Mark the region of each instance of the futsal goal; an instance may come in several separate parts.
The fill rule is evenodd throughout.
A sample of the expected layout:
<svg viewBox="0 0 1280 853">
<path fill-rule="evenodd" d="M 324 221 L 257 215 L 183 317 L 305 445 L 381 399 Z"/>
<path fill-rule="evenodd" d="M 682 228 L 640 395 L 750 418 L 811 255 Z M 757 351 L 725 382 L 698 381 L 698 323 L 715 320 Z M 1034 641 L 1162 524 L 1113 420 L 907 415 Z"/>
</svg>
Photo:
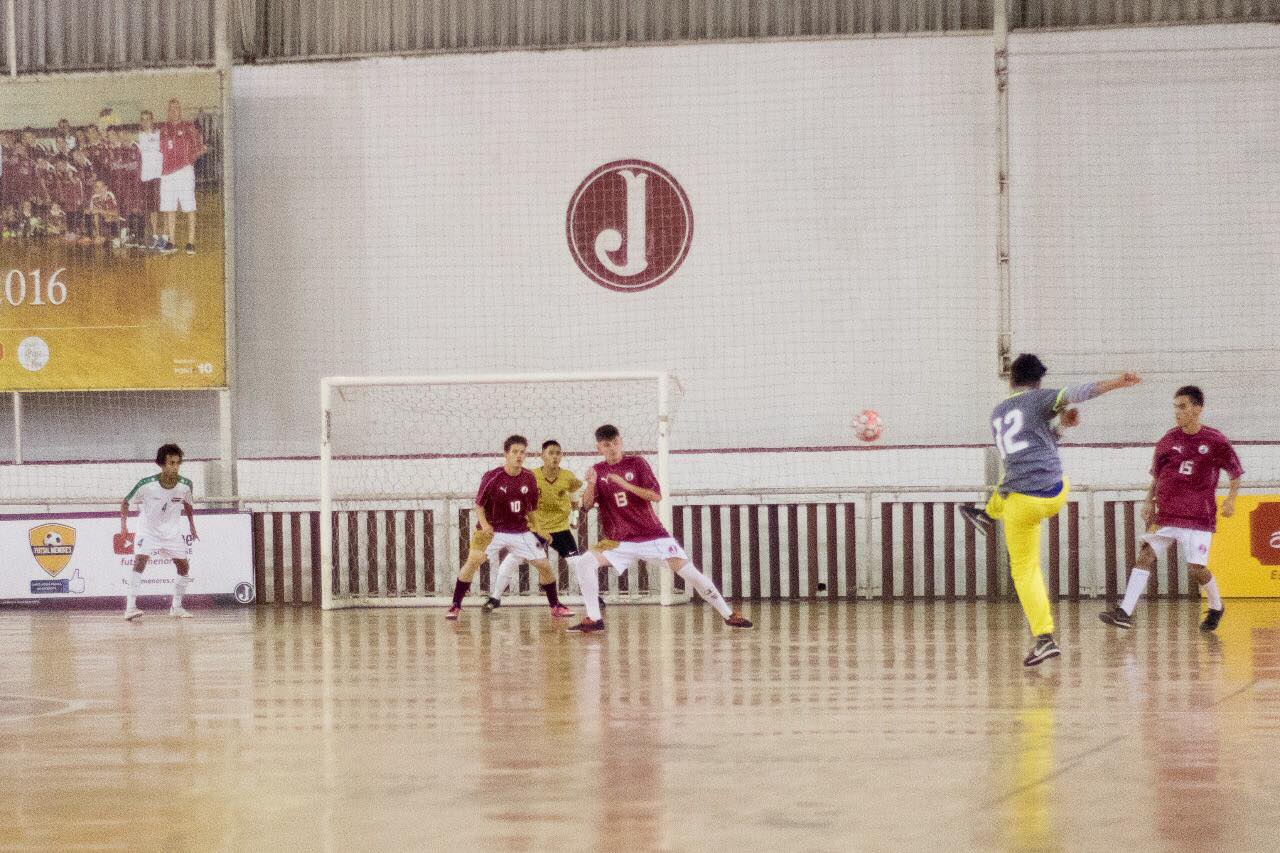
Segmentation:
<svg viewBox="0 0 1280 853">
<path fill-rule="evenodd" d="M 483 473 L 502 464 L 504 438 L 515 433 L 528 438 L 528 468 L 540 465 L 537 455 L 544 441 L 556 440 L 564 451 L 562 466 L 584 480 L 587 468 L 599 461 L 594 439 L 595 427 L 608 422 L 620 429 L 627 453 L 645 456 L 653 467 L 665 492 L 658 515 L 671 528 L 669 439 L 673 401 L 678 395 L 679 383 L 665 371 L 415 376 L 334 376 L 321 379 L 320 514 L 321 607 L 447 606 L 474 521 L 473 496 Z M 688 600 L 688 593 L 677 593 L 670 570 L 653 565 L 621 579 L 611 571 L 600 588 L 610 602 L 675 604 Z M 544 603 L 535 581 L 530 582 L 527 567 L 503 604 Z M 565 602 L 580 603 L 576 580 L 552 551 Z M 593 519 L 583 519 L 573 527 L 583 550 L 600 537 Z M 487 565 L 481 571 L 472 594 L 487 593 L 490 577 Z"/>
</svg>

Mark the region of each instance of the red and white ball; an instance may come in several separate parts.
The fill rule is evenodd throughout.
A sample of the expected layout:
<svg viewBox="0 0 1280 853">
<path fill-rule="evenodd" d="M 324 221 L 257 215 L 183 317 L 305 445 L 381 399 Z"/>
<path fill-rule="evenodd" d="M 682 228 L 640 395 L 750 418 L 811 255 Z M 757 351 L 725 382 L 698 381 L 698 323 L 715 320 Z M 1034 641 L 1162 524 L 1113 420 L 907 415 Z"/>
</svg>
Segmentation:
<svg viewBox="0 0 1280 853">
<path fill-rule="evenodd" d="M 854 416 L 852 423 L 855 436 L 863 442 L 874 442 L 880 438 L 884 429 L 884 425 L 878 413 L 870 408 L 860 412 Z"/>
</svg>

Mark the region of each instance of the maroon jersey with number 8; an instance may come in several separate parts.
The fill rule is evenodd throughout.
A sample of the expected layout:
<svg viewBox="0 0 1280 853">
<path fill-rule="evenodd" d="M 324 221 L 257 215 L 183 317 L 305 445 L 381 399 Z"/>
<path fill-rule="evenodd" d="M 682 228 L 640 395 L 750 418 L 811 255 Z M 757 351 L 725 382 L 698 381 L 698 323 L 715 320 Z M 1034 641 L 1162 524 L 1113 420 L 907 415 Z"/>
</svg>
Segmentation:
<svg viewBox="0 0 1280 853">
<path fill-rule="evenodd" d="M 496 533 L 524 533 L 529 531 L 526 514 L 536 509 L 538 501 L 538 489 L 536 479 L 532 472 L 523 469 L 515 476 L 508 474 L 502 466 L 488 472 L 483 476 L 475 500 L 477 507 L 482 507 L 489 522 Z"/>
<path fill-rule="evenodd" d="M 1174 428 L 1164 435 L 1156 445 L 1151 473 L 1156 482 L 1156 525 L 1211 531 L 1215 531 L 1217 514 L 1216 491 L 1221 471 L 1225 470 L 1231 479 L 1238 479 L 1243 472 L 1239 459 L 1228 439 L 1218 430 L 1203 426 L 1195 435 L 1189 435 L 1180 428 Z"/>
<path fill-rule="evenodd" d="M 609 474 L 616 474 L 632 485 L 660 492 L 657 479 L 648 463 L 640 456 L 625 456 L 612 466 L 606 462 L 597 463 L 594 468 L 597 475 L 596 498 L 604 538 L 621 542 L 644 542 L 670 537 L 670 533 L 662 525 L 651 502 L 643 500 L 609 479 Z"/>
</svg>

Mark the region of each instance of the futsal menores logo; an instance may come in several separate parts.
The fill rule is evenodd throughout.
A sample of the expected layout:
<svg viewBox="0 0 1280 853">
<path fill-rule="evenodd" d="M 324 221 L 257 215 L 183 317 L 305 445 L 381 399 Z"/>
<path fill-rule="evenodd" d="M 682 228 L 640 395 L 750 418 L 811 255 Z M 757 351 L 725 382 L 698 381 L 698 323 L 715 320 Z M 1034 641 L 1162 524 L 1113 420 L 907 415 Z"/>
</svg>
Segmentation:
<svg viewBox="0 0 1280 853">
<path fill-rule="evenodd" d="M 52 577 L 60 573 L 68 564 L 74 549 L 76 538 L 76 530 L 70 526 L 53 523 L 40 525 L 29 530 L 29 542 L 33 556 L 39 567 Z"/>
<path fill-rule="evenodd" d="M 693 234 L 693 216 L 688 197 L 674 177 L 660 166 L 643 160 L 630 159 L 611 162 L 596 169 L 579 186 L 570 200 L 566 221 L 568 245 L 578 267 L 591 279 L 607 289 L 625 292 L 643 291 L 662 283 L 673 275 L 688 254 Z"/>
</svg>

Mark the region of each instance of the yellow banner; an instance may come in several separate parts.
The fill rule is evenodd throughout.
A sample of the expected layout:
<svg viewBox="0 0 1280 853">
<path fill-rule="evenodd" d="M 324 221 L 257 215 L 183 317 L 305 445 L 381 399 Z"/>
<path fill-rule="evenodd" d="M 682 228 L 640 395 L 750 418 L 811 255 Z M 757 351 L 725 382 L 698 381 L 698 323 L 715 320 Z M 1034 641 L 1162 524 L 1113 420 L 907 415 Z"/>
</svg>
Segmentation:
<svg viewBox="0 0 1280 853">
<path fill-rule="evenodd" d="M 1226 597 L 1280 597 L 1280 495 L 1239 495 L 1236 500 L 1235 513 L 1229 519 L 1219 516 L 1209 558 L 1209 567 L 1218 582 L 1221 593 Z"/>
<path fill-rule="evenodd" d="M 6 81 L 0 88 L 0 390 L 34 391 L 224 387 L 225 383 L 225 323 L 222 87 L 217 71 L 69 76 L 56 79 Z"/>
</svg>

